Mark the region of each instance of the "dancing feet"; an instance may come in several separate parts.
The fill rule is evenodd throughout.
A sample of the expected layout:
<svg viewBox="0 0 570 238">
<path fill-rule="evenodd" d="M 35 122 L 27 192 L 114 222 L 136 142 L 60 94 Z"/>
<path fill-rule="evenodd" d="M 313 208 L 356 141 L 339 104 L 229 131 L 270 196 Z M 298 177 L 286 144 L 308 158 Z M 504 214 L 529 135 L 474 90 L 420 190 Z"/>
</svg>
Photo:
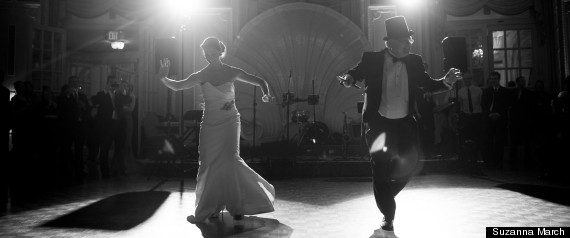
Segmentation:
<svg viewBox="0 0 570 238">
<path fill-rule="evenodd" d="M 393 221 L 392 219 L 388 220 L 385 218 L 383 218 L 383 220 L 381 224 L 381 228 L 384 230 L 388 231 L 392 231 L 394 230 Z"/>
<path fill-rule="evenodd" d="M 191 215 L 187 217 L 187 221 L 193 224 L 205 222 L 206 221 L 201 221 L 197 220 L 197 218 L 193 215 Z M 209 219 L 218 219 L 220 216 L 220 212 L 214 212 L 216 213 L 212 213 L 208 218 Z"/>
</svg>

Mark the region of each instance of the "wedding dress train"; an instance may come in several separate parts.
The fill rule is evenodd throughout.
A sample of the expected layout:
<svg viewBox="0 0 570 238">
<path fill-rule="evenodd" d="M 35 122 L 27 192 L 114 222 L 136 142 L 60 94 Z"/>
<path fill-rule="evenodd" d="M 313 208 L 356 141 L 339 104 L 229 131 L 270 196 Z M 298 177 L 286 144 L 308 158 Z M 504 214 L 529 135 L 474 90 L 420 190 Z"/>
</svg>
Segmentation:
<svg viewBox="0 0 570 238">
<path fill-rule="evenodd" d="M 199 161 L 200 165 L 197 176 L 195 211 L 194 216 L 187 217 L 190 222 L 201 222 L 225 209 L 232 215 L 251 215 L 270 212 L 274 211 L 273 203 L 275 196 L 274 187 L 248 166 L 239 154 L 240 129 L 240 115 L 235 106 L 235 89 L 232 81 L 218 86 L 207 83 L 202 84 L 202 91 L 205 102 L 200 131 L 200 141 L 198 150 L 200 154 Z"/>
</svg>

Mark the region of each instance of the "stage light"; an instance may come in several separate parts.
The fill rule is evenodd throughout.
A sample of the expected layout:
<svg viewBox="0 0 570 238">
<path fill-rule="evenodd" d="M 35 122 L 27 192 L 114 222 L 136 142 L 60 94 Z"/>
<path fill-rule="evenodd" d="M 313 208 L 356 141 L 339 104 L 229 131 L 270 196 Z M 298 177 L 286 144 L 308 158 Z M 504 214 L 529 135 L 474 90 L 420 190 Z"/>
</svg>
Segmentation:
<svg viewBox="0 0 570 238">
<path fill-rule="evenodd" d="M 397 2 L 404 8 L 409 9 L 416 9 L 422 7 L 427 0 L 402 0 Z"/>
<path fill-rule="evenodd" d="M 202 7 L 203 2 L 200 0 L 166 0 L 161 2 L 164 9 L 165 10 L 174 14 L 178 16 L 182 16 L 187 15 L 193 12 Z"/>
</svg>

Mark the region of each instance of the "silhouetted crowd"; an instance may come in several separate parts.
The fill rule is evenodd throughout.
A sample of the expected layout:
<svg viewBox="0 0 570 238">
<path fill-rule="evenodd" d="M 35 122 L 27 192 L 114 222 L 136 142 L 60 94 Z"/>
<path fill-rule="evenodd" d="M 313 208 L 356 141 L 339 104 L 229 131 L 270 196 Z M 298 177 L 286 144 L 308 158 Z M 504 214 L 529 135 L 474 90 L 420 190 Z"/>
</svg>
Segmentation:
<svg viewBox="0 0 570 238">
<path fill-rule="evenodd" d="M 424 113 L 423 123 L 419 123 L 427 156 L 443 156 L 457 153 L 467 172 L 475 172 L 477 161 L 484 161 L 484 166 L 493 169 L 532 172 L 540 172 L 544 179 L 562 180 L 568 173 L 564 171 L 569 167 L 567 146 L 570 145 L 568 137 L 570 120 L 568 110 L 568 93 L 570 77 L 565 78 L 560 92 L 552 94 L 546 91 L 543 80 L 536 80 L 532 89 L 527 88 L 527 80 L 521 76 L 514 81 L 509 82 L 506 88 L 500 85 L 500 73 L 493 72 L 488 76 L 487 87 L 483 88 L 471 84 L 471 75 L 466 74 L 463 81 L 458 83 L 455 89 L 435 95 L 425 95 L 425 105 L 419 105 Z"/>
<path fill-rule="evenodd" d="M 48 86 L 44 86 L 39 94 L 34 91 L 34 86 L 30 81 L 14 83 L 15 95 L 10 99 L 10 91 L 2 86 L 3 97 L 8 98 L 2 101 L 2 111 L 6 113 L 2 123 L 10 136 L 4 136 L 10 147 L 2 153 L 2 181 L 11 183 L 12 190 L 28 189 L 32 186 L 64 185 L 83 182 L 90 178 L 96 179 L 123 175 L 131 172 L 135 169 L 133 144 L 136 103 L 132 85 L 113 76 L 108 76 L 106 88 L 90 98 L 85 94 L 77 77 L 73 76 L 61 89 L 59 95 L 55 95 Z M 484 161 L 484 165 L 490 168 L 540 172 L 544 179 L 560 180 L 567 179 L 569 134 L 569 93 L 570 77 L 565 78 L 560 92 L 551 95 L 545 90 L 543 81 L 536 80 L 532 90 L 527 88 L 525 78 L 519 76 L 512 86 L 504 87 L 499 85 L 500 75 L 494 71 L 489 76 L 486 89 L 471 84 L 469 75 L 465 75 L 463 85 L 459 82 L 457 90 L 451 90 L 442 96 L 428 95 L 425 105 L 419 105 L 425 114 L 420 124 L 426 155 L 431 155 L 460 152 L 460 156 L 468 168 L 478 161 Z M 448 103 L 460 105 L 457 107 L 444 107 Z"/>
<path fill-rule="evenodd" d="M 133 85 L 124 81 L 120 82 L 116 77 L 109 75 L 106 88 L 92 97 L 84 94 L 79 77 L 71 76 L 66 85 L 62 86 L 59 95 L 55 95 L 48 86 L 44 86 L 39 94 L 34 91 L 34 85 L 30 81 L 23 82 L 19 81 L 14 83 L 15 95 L 5 104 L 9 119 L 6 130 L 11 131 L 11 140 L 7 158 L 3 158 L 3 163 L 9 168 L 7 174 L 11 189 L 17 195 L 20 191 L 23 195 L 32 186 L 40 188 L 82 183 L 89 179 L 107 178 L 126 174 L 134 171 L 133 129 L 136 101 L 133 91 Z"/>
</svg>

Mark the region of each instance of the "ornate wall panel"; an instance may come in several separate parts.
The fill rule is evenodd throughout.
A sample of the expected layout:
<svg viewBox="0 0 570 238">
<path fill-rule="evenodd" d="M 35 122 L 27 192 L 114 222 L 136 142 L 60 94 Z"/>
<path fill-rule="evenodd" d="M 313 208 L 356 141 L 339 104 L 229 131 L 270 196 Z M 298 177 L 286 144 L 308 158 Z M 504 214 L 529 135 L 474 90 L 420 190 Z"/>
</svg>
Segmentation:
<svg viewBox="0 0 570 238">
<path fill-rule="evenodd" d="M 371 49 L 370 45 L 363 33 L 352 21 L 335 11 L 319 5 L 299 2 L 281 5 L 266 11 L 246 24 L 237 36 L 230 50 L 231 55 L 247 64 L 251 71 L 268 80 L 272 93 L 277 96 L 277 101 L 282 103 L 282 94 L 290 90 L 299 98 L 304 99 L 313 92 L 321 97 L 319 103 L 316 107 L 316 120 L 326 123 L 332 133 L 342 131 L 343 111 L 348 111 L 349 117 L 357 121 L 360 117 L 356 110 L 356 101 L 362 100 L 361 92 L 357 90 L 346 89 L 339 85 L 335 77 L 356 64 L 360 59 L 363 51 Z M 278 102 L 270 106 L 265 104 L 264 113 L 257 119 L 272 124 L 263 126 L 263 133 L 262 138 L 270 138 L 275 139 L 284 134 L 287 124 L 285 107 Z M 310 121 L 314 120 L 313 107 L 304 102 L 292 104 L 290 110 L 308 110 L 311 114 Z M 243 87 L 248 92 L 252 92 L 251 87 Z M 242 110 L 248 110 L 246 105 L 241 105 Z M 238 94 L 243 89 L 238 88 Z"/>
</svg>

